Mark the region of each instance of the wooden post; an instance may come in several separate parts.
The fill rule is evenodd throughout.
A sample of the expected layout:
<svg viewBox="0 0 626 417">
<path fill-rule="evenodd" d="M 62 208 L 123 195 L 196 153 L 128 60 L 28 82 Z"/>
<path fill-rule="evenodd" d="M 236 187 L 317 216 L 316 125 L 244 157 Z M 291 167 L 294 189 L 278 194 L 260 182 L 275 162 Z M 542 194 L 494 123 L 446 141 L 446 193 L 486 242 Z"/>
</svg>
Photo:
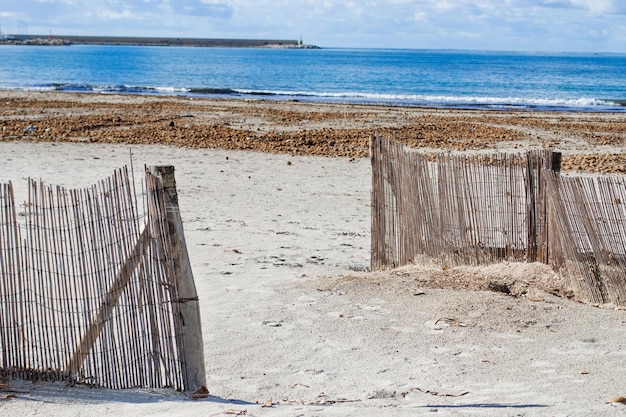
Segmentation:
<svg viewBox="0 0 626 417">
<path fill-rule="evenodd" d="M 526 201 L 527 240 L 526 245 L 526 262 L 535 262 L 537 259 L 537 230 L 538 226 L 537 221 L 538 214 L 537 190 L 540 179 L 541 169 L 538 165 L 537 160 L 544 156 L 539 152 L 526 152 L 526 177 L 525 181 Z"/>
<path fill-rule="evenodd" d="M 546 186 L 546 180 L 545 175 L 542 175 L 541 189 L 540 189 L 543 202 L 542 211 L 543 209 L 543 227 L 544 227 L 542 235 L 542 259 L 540 259 L 543 263 L 548 264 L 550 263 L 550 255 L 549 251 L 550 247 L 549 243 L 550 237 L 550 233 L 554 233 L 550 229 L 549 216 L 548 212 L 549 208 L 547 191 Z M 550 155 L 550 159 L 547 163 L 546 169 L 548 169 L 556 173 L 561 173 L 562 153 L 554 151 Z"/>
<path fill-rule="evenodd" d="M 538 251 L 536 260 L 548 264 L 549 262 L 549 239 L 548 204 L 548 199 L 546 182 L 547 180 L 545 170 L 551 171 L 556 173 L 560 172 L 561 167 L 562 153 L 550 150 L 548 151 L 543 151 L 544 155 L 541 161 L 541 166 L 539 167 L 537 183 L 536 182 L 538 200 L 537 202 L 537 245 Z"/>
<path fill-rule="evenodd" d="M 527 262 L 533 262 L 537 261 L 547 263 L 549 258 L 548 237 L 548 222 L 546 186 L 546 179 L 544 169 L 559 173 L 561 164 L 561 153 L 544 149 L 543 151 L 529 151 L 526 155 L 527 160 L 526 175 L 527 214 L 528 226 L 527 256 L 526 258 Z"/>
<path fill-rule="evenodd" d="M 372 175 L 371 198 L 371 233 L 370 266 L 371 270 L 378 270 L 386 266 L 387 259 L 384 258 L 384 248 L 385 224 L 384 218 L 385 214 L 384 201 L 384 187 L 381 161 L 382 157 L 381 147 L 382 139 L 375 136 L 370 136 L 370 158 Z"/>
<path fill-rule="evenodd" d="M 186 391 L 194 391 L 206 385 L 206 380 L 204 354 L 204 348 L 201 325 L 199 302 L 187 249 L 182 220 L 180 215 L 174 170 L 174 166 L 151 166 L 148 171 L 153 175 L 161 178 L 163 184 L 166 215 L 170 237 L 178 299 L 180 312 L 182 319 L 182 329 L 183 351 L 185 366 L 184 384 Z"/>
</svg>

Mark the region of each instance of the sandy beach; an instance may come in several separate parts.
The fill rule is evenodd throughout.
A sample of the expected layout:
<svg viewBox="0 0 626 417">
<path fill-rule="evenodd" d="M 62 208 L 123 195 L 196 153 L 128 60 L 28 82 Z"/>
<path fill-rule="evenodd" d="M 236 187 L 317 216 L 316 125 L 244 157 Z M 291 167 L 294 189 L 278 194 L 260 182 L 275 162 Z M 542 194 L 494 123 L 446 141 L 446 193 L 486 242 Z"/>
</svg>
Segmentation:
<svg viewBox="0 0 626 417">
<path fill-rule="evenodd" d="M 28 177 L 73 188 L 89 186 L 132 161 L 136 177 L 141 177 L 144 165 L 174 165 L 189 252 L 200 300 L 209 398 L 192 402 L 184 394 L 169 390 L 139 389 L 118 391 L 14 380 L 0 386 L 0 415 L 80 416 L 110 414 L 125 416 L 184 415 L 192 417 L 226 415 L 283 416 L 396 416 L 400 415 L 553 416 L 625 415 L 626 313 L 622 310 L 601 309 L 569 300 L 563 283 L 546 265 L 516 264 L 440 269 L 416 266 L 381 272 L 369 272 L 371 171 L 367 145 L 371 134 L 386 135 L 423 151 L 484 152 L 553 148 L 562 151 L 564 172 L 623 173 L 626 169 L 626 119 L 621 114 L 525 112 L 430 109 L 312 103 L 0 91 L 0 181 L 12 181 L 23 199 Z M 512 294 L 488 290 L 505 284 Z"/>
</svg>

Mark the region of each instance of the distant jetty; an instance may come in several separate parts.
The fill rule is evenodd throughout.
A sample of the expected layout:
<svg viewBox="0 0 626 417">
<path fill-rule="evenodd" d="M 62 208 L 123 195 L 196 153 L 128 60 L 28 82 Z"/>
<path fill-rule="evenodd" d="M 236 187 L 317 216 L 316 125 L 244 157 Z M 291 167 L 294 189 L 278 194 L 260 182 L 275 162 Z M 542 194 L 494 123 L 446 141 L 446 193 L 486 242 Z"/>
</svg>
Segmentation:
<svg viewBox="0 0 626 417">
<path fill-rule="evenodd" d="M 251 39 L 220 39 L 198 38 L 178 38 L 134 37 L 87 36 L 57 36 L 27 35 L 20 35 L 18 36 L 8 36 L 0 37 L 0 44 L 29 45 L 70 45 L 75 44 L 118 45 L 161 46 L 213 47 L 269 48 L 286 49 L 320 49 L 316 46 L 303 44 L 301 40 L 273 40 Z"/>
</svg>

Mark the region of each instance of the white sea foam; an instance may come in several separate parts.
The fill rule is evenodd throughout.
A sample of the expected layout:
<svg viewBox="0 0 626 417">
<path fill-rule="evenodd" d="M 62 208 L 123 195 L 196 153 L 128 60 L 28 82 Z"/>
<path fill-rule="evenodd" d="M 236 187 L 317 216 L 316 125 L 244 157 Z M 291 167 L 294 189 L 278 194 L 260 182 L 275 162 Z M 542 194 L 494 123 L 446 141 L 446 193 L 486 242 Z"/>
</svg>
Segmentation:
<svg viewBox="0 0 626 417">
<path fill-rule="evenodd" d="M 173 87 L 161 87 L 158 86 L 154 87 L 146 87 L 160 93 L 172 94 L 179 93 L 187 93 L 192 90 L 187 88 Z"/>
<path fill-rule="evenodd" d="M 430 95 L 417 94 L 413 95 L 372 93 L 331 92 L 290 91 L 270 90 L 234 90 L 242 94 L 259 94 L 281 96 L 323 98 L 343 100 L 400 104 L 416 104 L 450 106 L 475 106 L 504 107 L 508 106 L 523 107 L 554 107 L 577 108 L 612 107 L 622 107 L 617 103 L 590 97 L 570 98 L 549 98 L 513 97 L 464 96 Z"/>
<path fill-rule="evenodd" d="M 114 85 L 70 84 L 48 84 L 33 86 L 4 86 L 0 85 L 0 89 L 10 89 L 22 91 L 84 91 L 104 94 L 113 93 L 172 95 L 198 94 L 211 96 L 219 95 L 261 95 L 278 99 L 291 99 L 296 98 L 304 100 L 319 101 L 325 100 L 343 102 L 400 105 L 411 105 L 439 107 L 479 107 L 495 109 L 517 108 L 578 110 L 605 111 L 626 111 L 625 107 L 620 103 L 590 97 L 568 98 L 506 97 L 414 94 L 397 94 L 354 92 L 324 92 L 292 90 L 217 89 L 215 93 L 208 89 L 206 93 L 191 88 L 168 86 Z"/>
</svg>

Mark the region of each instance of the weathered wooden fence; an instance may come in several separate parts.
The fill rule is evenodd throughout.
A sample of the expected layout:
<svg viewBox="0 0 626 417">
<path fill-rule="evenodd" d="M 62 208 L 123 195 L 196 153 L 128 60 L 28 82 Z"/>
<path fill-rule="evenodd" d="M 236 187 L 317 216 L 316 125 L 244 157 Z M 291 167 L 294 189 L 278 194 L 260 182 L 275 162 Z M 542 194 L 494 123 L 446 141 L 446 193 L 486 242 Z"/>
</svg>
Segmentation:
<svg viewBox="0 0 626 417">
<path fill-rule="evenodd" d="M 547 185 L 549 198 L 550 230 L 550 262 L 568 281 L 570 288 L 578 299 L 597 304 L 610 303 L 619 306 L 626 306 L 626 177 L 564 177 L 552 172 L 547 175 Z"/>
<path fill-rule="evenodd" d="M 559 173 L 561 154 L 548 151 L 533 151 L 522 154 L 456 155 L 440 153 L 433 157 L 415 152 L 389 140 L 373 137 L 371 142 L 372 174 L 372 204 L 371 269 L 385 269 L 413 263 L 432 263 L 444 266 L 487 264 L 506 260 L 549 263 L 566 277 L 578 300 L 598 304 L 609 303 L 626 307 L 626 180 L 622 177 L 563 178 Z"/>
<path fill-rule="evenodd" d="M 372 169 L 372 248 L 371 263 L 372 269 L 383 269 L 426 260 L 445 265 L 480 264 L 503 260 L 544 260 L 547 255 L 546 211 L 542 196 L 545 192 L 542 177 L 544 167 L 558 168 L 560 162 L 559 155 L 548 151 L 538 151 L 525 154 L 467 155 L 437 154 L 433 162 L 425 155 L 405 149 L 402 145 L 379 138 L 372 138 L 371 147 Z"/>
<path fill-rule="evenodd" d="M 29 198 L 20 214 L 15 206 L 12 183 L 0 185 L 0 378 L 57 380 L 116 388 L 145 387 L 168 387 L 190 390 L 204 381 L 204 368 L 197 379 L 189 379 L 181 304 L 175 272 L 176 255 L 172 250 L 163 184 L 159 176 L 146 172 L 147 195 L 144 214 L 139 215 L 134 187 L 125 168 L 90 188 L 74 191 L 29 180 Z"/>
</svg>

